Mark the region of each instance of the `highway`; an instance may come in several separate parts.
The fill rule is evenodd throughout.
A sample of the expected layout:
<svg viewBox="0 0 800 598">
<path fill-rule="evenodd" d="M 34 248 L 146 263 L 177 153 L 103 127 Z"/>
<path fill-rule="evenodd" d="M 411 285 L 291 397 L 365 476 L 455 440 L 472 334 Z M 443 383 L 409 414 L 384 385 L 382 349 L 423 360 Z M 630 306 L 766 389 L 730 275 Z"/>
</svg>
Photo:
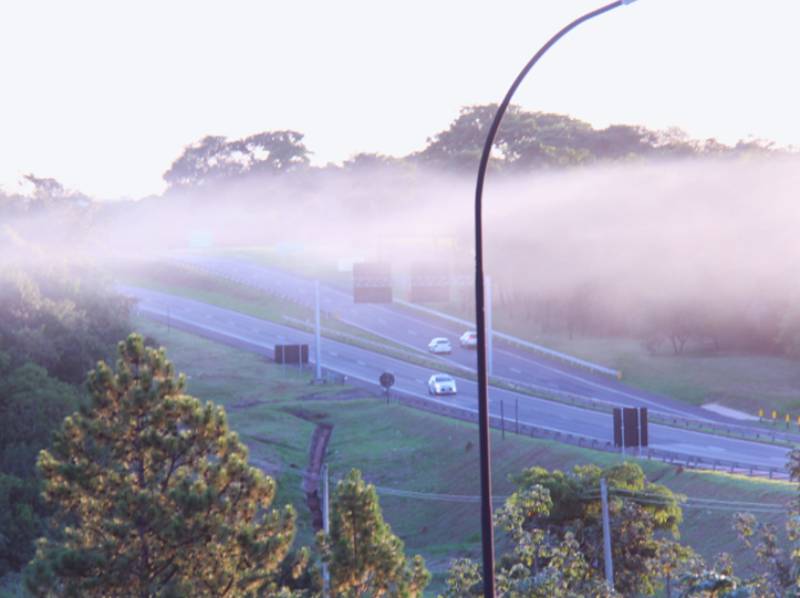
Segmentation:
<svg viewBox="0 0 800 598">
<path fill-rule="evenodd" d="M 266 354 L 278 343 L 306 343 L 313 347 L 313 335 L 305 332 L 186 298 L 133 287 L 120 287 L 121 292 L 138 300 L 138 309 L 141 314 L 163 321 L 168 317 L 172 326 L 195 332 L 211 338 L 239 344 L 244 348 Z M 477 409 L 477 394 L 475 383 L 465 378 L 457 378 L 459 393 L 454 397 L 428 398 L 426 382 L 431 370 L 344 343 L 322 339 L 322 364 L 351 378 L 375 383 L 382 372 L 391 371 L 396 376 L 396 390 L 427 400 L 443 401 L 471 410 Z M 665 426 L 650 424 L 650 447 L 689 456 L 701 456 L 707 459 L 732 460 L 747 466 L 751 465 L 781 469 L 785 466 L 787 449 L 783 447 L 711 435 Z M 606 442 L 611 437 L 611 416 L 607 413 L 578 408 L 493 387 L 490 393 L 490 412 L 499 416 L 501 401 L 505 407 L 506 417 L 510 419 L 517 405 L 520 422 L 565 433 L 576 434 Z"/>
<path fill-rule="evenodd" d="M 542 357 L 524 349 L 515 347 L 495 337 L 493 377 L 537 389 L 566 393 L 617 405 L 646 407 L 667 416 L 678 416 L 698 421 L 713 421 L 736 425 L 740 423 L 701 408 L 629 387 L 610 377 L 589 372 Z M 351 293 L 321 283 L 320 288 L 321 309 L 346 323 L 396 343 L 418 351 L 425 351 L 431 338 L 442 336 L 450 338 L 454 352 L 448 356 L 435 356 L 428 353 L 428 359 L 476 370 L 476 351 L 460 348 L 457 338 L 465 331 L 466 327 L 394 304 L 355 304 Z M 231 258 L 188 255 L 180 258 L 179 262 L 312 308 L 314 304 L 314 284 L 311 280 L 274 268 Z"/>
</svg>

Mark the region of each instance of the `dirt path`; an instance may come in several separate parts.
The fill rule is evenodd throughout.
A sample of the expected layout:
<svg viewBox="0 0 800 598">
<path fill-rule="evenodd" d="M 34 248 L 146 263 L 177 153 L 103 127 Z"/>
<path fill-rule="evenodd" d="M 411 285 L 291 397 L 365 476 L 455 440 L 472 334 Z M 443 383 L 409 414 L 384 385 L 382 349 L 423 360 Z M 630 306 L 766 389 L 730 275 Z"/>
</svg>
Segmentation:
<svg viewBox="0 0 800 598">
<path fill-rule="evenodd" d="M 315 532 L 322 530 L 323 524 L 321 499 L 319 493 L 319 481 L 328 443 L 332 434 L 333 426 L 329 424 L 318 424 L 312 434 L 310 448 L 309 465 L 303 478 L 302 487 L 306 495 L 306 502 L 312 516 L 312 525 Z"/>
</svg>

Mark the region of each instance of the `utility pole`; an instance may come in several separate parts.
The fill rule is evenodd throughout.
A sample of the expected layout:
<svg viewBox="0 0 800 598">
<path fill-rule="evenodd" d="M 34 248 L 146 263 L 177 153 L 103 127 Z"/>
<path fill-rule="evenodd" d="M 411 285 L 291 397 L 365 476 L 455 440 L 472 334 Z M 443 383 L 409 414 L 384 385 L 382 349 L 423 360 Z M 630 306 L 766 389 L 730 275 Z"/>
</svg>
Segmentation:
<svg viewBox="0 0 800 598">
<path fill-rule="evenodd" d="M 320 318 L 320 298 L 319 281 L 315 279 L 315 380 L 318 381 L 322 379 L 321 368 L 321 341 Z"/>
<path fill-rule="evenodd" d="M 492 294 L 493 294 L 490 275 L 485 276 L 486 294 L 486 324 L 487 332 L 486 336 L 487 354 L 487 372 L 490 377 L 493 372 L 493 348 L 492 299 Z"/>
<path fill-rule="evenodd" d="M 605 575 L 608 588 L 613 591 L 614 585 L 610 527 L 608 504 L 607 487 L 605 478 L 600 478 L 600 485 L 602 516 L 604 551 Z"/>
<path fill-rule="evenodd" d="M 329 494 L 328 465 L 324 463 L 321 470 L 322 480 L 322 504 L 323 530 L 326 536 L 329 536 L 330 529 L 329 514 Z M 323 582 L 323 598 L 330 598 L 330 576 L 327 564 L 323 562 L 322 566 Z"/>
<path fill-rule="evenodd" d="M 502 437 L 504 441 L 505 439 L 505 425 L 504 408 L 504 404 L 502 398 L 500 402 L 501 424 Z"/>
<path fill-rule="evenodd" d="M 624 459 L 625 456 L 625 429 L 624 418 L 625 412 L 623 407 L 620 411 L 620 420 L 621 442 L 621 454 Z"/>
</svg>

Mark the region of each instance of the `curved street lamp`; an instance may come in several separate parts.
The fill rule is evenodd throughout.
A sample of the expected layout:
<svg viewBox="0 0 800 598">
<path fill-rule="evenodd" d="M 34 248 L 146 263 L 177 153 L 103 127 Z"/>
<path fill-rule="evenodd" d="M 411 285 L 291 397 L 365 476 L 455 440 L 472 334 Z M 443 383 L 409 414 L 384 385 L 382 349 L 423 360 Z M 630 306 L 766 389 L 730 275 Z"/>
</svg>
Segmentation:
<svg viewBox="0 0 800 598">
<path fill-rule="evenodd" d="M 484 592 L 485 598 L 495 598 L 494 551 L 494 540 L 492 516 L 491 471 L 489 424 L 488 385 L 484 291 L 482 212 L 482 197 L 485 176 L 491 151 L 501 120 L 517 88 L 531 69 L 548 50 L 565 34 L 582 23 L 602 14 L 624 5 L 630 4 L 636 0 L 618 0 L 585 14 L 568 24 L 546 42 L 524 67 L 512 84 L 495 114 L 485 141 L 478 170 L 475 196 L 476 308 L 479 407 L 479 431 L 481 498 L 481 516 Z"/>
</svg>

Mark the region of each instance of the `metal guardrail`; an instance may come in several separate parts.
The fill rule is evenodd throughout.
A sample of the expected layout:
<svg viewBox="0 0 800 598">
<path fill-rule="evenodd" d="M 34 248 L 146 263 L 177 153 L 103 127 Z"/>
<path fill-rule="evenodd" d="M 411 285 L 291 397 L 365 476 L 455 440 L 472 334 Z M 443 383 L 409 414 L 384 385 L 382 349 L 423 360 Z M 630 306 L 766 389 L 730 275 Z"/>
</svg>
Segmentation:
<svg viewBox="0 0 800 598">
<path fill-rule="evenodd" d="M 758 429 L 732 424 L 723 424 L 707 420 L 693 420 L 685 417 L 673 416 L 661 413 L 651 408 L 649 412 L 651 422 L 667 426 L 741 439 L 770 444 L 783 444 L 790 446 L 800 441 L 796 436 L 787 435 L 780 432 Z M 613 409 L 622 405 L 599 399 L 551 389 L 533 388 L 526 385 L 504 380 L 503 385 L 506 389 L 519 392 L 532 392 L 541 398 L 553 400 L 582 408 L 611 413 Z"/>
<path fill-rule="evenodd" d="M 619 380 L 622 378 L 622 371 L 610 368 L 560 352 L 548 348 L 505 333 L 493 331 L 494 336 L 512 344 L 520 346 L 547 357 L 558 360 L 583 369 L 613 377 Z M 455 323 L 474 328 L 475 323 L 436 310 L 394 298 L 394 302 L 405 307 L 417 310 Z"/>
<path fill-rule="evenodd" d="M 627 452 L 629 457 L 651 460 L 656 460 L 693 469 L 702 469 L 743 474 L 753 477 L 767 477 L 771 479 L 788 479 L 789 473 L 779 468 L 754 464 L 748 464 L 733 460 L 708 458 L 652 448 L 644 448 L 639 456 Z M 582 435 L 557 431 L 507 419 L 493 414 L 490 418 L 491 428 L 503 429 L 508 433 L 556 441 L 584 448 L 620 454 L 620 450 L 609 441 L 604 441 Z M 477 413 L 454 405 L 447 405 L 397 392 L 394 396 L 399 403 L 419 409 L 465 421 L 477 423 Z"/>
</svg>

